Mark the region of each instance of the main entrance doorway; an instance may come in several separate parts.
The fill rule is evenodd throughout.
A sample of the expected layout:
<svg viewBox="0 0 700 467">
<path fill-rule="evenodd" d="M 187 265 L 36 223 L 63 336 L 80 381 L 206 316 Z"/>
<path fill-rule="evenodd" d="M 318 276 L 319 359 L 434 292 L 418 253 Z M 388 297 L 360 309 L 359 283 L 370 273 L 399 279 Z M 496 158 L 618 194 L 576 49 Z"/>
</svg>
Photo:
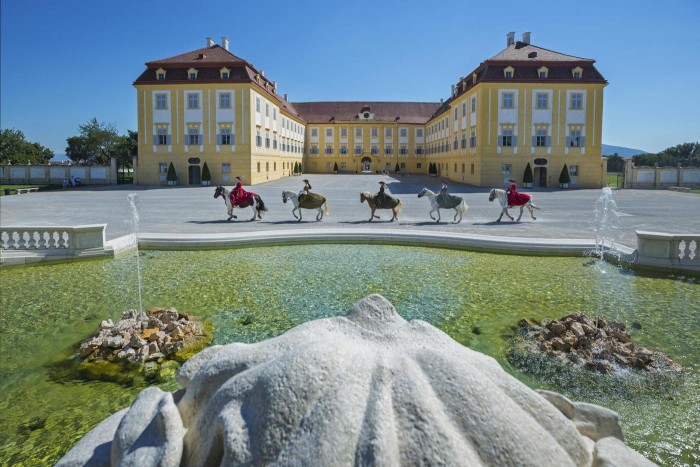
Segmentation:
<svg viewBox="0 0 700 467">
<path fill-rule="evenodd" d="M 199 165 L 190 165 L 188 169 L 189 180 L 189 184 L 192 185 L 200 185 L 201 183 L 201 169 Z"/>
<path fill-rule="evenodd" d="M 533 177 L 535 186 L 547 187 L 547 167 L 535 167 Z"/>
<path fill-rule="evenodd" d="M 362 171 L 365 172 L 371 172 L 372 170 L 371 164 L 372 166 L 371 158 L 367 157 L 364 157 L 361 161 Z"/>
</svg>

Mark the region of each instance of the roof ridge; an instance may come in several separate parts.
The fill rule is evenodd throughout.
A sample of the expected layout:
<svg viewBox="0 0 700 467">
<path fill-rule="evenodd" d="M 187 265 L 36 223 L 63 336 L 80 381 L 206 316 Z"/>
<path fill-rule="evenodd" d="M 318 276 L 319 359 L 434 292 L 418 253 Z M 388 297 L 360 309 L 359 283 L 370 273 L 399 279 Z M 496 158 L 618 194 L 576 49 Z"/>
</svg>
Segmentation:
<svg viewBox="0 0 700 467">
<path fill-rule="evenodd" d="M 145 65 L 156 63 L 160 63 L 174 60 L 180 58 L 185 58 L 190 55 L 194 54 L 198 54 L 202 53 L 206 55 L 206 52 L 212 50 L 219 49 L 224 52 L 231 56 L 235 61 L 246 62 L 246 60 L 242 59 L 220 45 L 215 43 L 214 45 L 206 47 L 196 49 L 167 57 L 148 61 Z"/>
</svg>

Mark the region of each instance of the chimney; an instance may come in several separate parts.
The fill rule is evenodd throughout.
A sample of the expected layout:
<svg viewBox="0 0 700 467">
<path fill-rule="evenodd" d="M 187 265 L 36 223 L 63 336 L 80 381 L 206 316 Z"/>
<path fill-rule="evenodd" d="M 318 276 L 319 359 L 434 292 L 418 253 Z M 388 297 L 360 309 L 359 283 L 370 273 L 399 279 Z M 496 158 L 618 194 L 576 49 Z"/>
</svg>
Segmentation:
<svg viewBox="0 0 700 467">
<path fill-rule="evenodd" d="M 511 32 L 507 33 L 507 46 L 514 44 L 514 36 L 515 32 Z"/>
<path fill-rule="evenodd" d="M 212 37 L 208 37 L 207 40 L 207 46 L 208 48 L 214 46 L 215 44 L 214 39 Z"/>
<path fill-rule="evenodd" d="M 530 40 L 531 32 L 524 32 L 522 35 L 522 42 L 526 44 L 530 44 Z"/>
<path fill-rule="evenodd" d="M 264 78 L 265 74 L 265 71 L 266 70 L 262 69 L 261 68 L 260 73 Z"/>
<path fill-rule="evenodd" d="M 285 101 L 288 101 L 288 94 L 286 93 L 285 92 L 284 97 Z"/>
<path fill-rule="evenodd" d="M 221 40 L 222 44 L 222 47 L 227 51 L 229 51 L 229 40 L 226 36 L 222 36 Z"/>
<path fill-rule="evenodd" d="M 451 86 L 451 97 L 454 97 L 455 93 L 455 86 L 453 83 Z"/>
</svg>

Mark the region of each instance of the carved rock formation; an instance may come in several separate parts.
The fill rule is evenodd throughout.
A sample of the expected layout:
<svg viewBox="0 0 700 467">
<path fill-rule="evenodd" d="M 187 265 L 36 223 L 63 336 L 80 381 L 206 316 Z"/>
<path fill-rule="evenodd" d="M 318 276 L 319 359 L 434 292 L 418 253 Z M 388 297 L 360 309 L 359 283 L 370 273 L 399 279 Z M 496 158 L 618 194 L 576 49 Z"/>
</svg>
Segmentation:
<svg viewBox="0 0 700 467">
<path fill-rule="evenodd" d="M 654 465 L 624 444 L 617 414 L 601 407 L 574 403 L 555 393 L 536 393 L 505 372 L 494 359 L 462 346 L 423 320 L 405 321 L 388 301 L 379 295 L 372 295 L 355 304 L 344 317 L 321 319 L 303 324 L 278 337 L 253 344 L 237 343 L 207 348 L 184 363 L 177 376 L 184 389 L 172 394 L 153 387 L 143 391 L 132 406 L 104 420 L 59 461 L 58 466 L 109 463 L 113 465 L 257 465 L 275 463 L 286 465 L 576 465 L 616 465 L 616 458 L 639 465 Z"/>
</svg>

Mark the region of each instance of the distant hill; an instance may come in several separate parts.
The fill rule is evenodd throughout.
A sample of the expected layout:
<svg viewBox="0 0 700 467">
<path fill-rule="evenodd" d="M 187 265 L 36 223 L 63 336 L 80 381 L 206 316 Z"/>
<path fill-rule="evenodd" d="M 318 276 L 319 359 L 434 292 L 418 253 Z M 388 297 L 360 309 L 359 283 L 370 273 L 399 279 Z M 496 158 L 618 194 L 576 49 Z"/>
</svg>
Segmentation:
<svg viewBox="0 0 700 467">
<path fill-rule="evenodd" d="M 638 149 L 602 144 L 602 155 L 614 155 L 616 152 L 620 157 L 627 158 L 631 157 L 635 155 L 648 153 L 648 151 Z"/>
</svg>

